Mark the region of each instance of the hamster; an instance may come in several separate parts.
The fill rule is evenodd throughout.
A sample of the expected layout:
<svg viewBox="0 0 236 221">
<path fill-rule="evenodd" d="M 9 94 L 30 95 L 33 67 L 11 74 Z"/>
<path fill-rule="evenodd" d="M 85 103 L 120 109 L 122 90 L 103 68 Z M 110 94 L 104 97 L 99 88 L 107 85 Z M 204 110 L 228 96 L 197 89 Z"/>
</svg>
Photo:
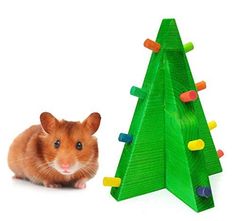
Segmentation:
<svg viewBox="0 0 236 221">
<path fill-rule="evenodd" d="M 16 137 L 10 147 L 8 157 L 8 163 L 9 167 L 15 174 L 14 178 L 26 179 L 31 181 L 36 184 L 40 184 L 51 188 L 66 186 L 73 186 L 74 188 L 83 189 L 86 187 L 86 182 L 96 174 L 98 167 L 98 146 L 96 138 L 93 135 L 99 128 L 101 117 L 99 113 L 93 113 L 89 116 L 81 123 L 62 120 L 60 121 L 56 119 L 53 115 L 47 112 L 43 112 L 40 116 L 41 125 L 36 125 L 32 126 Z"/>
</svg>

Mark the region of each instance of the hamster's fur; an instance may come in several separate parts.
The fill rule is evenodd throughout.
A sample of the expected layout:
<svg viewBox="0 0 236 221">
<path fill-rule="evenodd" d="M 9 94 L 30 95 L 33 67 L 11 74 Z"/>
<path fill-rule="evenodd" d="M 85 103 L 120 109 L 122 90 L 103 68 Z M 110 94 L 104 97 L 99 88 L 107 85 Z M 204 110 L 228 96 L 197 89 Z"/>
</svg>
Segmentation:
<svg viewBox="0 0 236 221">
<path fill-rule="evenodd" d="M 32 126 L 16 137 L 9 149 L 8 160 L 8 164 L 10 168 L 14 173 L 16 178 L 27 179 L 37 184 L 41 184 L 47 187 L 55 187 L 68 186 L 72 185 L 76 188 L 82 189 L 86 187 L 86 182 L 96 174 L 98 167 L 98 146 L 96 138 L 93 135 L 99 128 L 101 118 L 98 113 L 93 113 L 86 119 L 82 123 L 78 122 L 72 122 L 63 120 L 59 121 L 52 114 L 45 112 L 40 115 L 41 125 L 36 125 Z"/>
</svg>

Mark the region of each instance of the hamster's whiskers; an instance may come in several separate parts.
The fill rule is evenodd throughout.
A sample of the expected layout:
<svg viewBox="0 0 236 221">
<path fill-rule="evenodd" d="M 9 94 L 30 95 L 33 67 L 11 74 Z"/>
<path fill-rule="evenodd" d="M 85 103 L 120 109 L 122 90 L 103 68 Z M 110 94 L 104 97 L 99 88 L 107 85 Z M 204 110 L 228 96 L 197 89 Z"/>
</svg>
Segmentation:
<svg viewBox="0 0 236 221">
<path fill-rule="evenodd" d="M 88 167 L 83 167 L 81 168 L 80 168 L 79 172 L 84 176 L 86 177 L 88 174 L 91 178 L 92 177 L 96 174 L 96 169 Z"/>
<path fill-rule="evenodd" d="M 41 173 L 45 175 L 49 175 L 54 177 L 54 174 L 52 168 L 47 164 L 49 163 L 47 163 L 43 165 L 39 165 L 39 168 L 38 166 L 40 173 Z"/>
<path fill-rule="evenodd" d="M 35 163 L 34 166 L 35 164 L 35 168 L 37 168 L 39 173 L 36 175 L 35 173 L 35 175 L 30 177 L 31 182 L 39 184 L 43 183 L 41 181 L 41 176 L 42 174 L 47 175 L 52 175 L 52 176 L 54 175 L 50 173 L 52 173 L 51 171 L 51 167 L 50 169 L 47 163 L 43 163 L 39 164 Z"/>
<path fill-rule="evenodd" d="M 39 169 L 43 168 L 48 167 L 48 163 L 40 163 L 42 164 L 37 164 L 35 165 L 37 169 Z"/>
</svg>

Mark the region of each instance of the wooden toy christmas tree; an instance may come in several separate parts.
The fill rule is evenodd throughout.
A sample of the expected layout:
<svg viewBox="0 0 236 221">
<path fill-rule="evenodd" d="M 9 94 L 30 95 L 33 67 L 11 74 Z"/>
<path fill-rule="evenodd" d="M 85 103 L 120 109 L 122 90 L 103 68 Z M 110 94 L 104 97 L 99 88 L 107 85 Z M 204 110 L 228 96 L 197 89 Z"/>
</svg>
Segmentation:
<svg viewBox="0 0 236 221">
<path fill-rule="evenodd" d="M 112 187 L 111 193 L 114 198 L 118 200 L 122 200 L 139 195 L 166 188 L 184 202 L 196 211 L 202 211 L 214 206 L 209 180 L 208 176 L 222 171 L 219 159 L 209 129 L 215 128 L 216 124 L 214 121 L 207 124 L 197 91 L 201 90 L 205 88 L 205 81 L 195 85 L 185 53 L 193 49 L 192 43 L 183 45 L 174 19 L 163 19 L 156 41 L 152 41 L 148 39 L 144 42 L 144 46 L 153 51 L 142 88 L 132 87 L 130 93 L 139 98 L 134 114 L 128 134 L 121 133 L 119 137 L 120 141 L 125 142 L 125 144 L 117 170 L 115 178 L 104 178 L 104 185 Z"/>
</svg>

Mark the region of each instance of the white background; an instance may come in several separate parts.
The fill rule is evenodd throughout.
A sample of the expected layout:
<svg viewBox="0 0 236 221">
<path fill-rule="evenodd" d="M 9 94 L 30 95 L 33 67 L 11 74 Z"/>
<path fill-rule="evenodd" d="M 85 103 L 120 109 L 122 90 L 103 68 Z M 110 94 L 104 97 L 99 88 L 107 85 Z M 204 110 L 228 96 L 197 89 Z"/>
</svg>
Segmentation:
<svg viewBox="0 0 236 221">
<path fill-rule="evenodd" d="M 159 220 L 221 220 L 227 216 L 232 220 L 235 218 L 235 160 L 236 154 L 235 139 L 235 64 L 236 38 L 235 25 L 236 17 L 234 1 L 188 1 L 180 0 L 176 1 L 164 0 L 160 1 L 96 0 L 79 1 L 23 0 L 19 1 L 1 0 L 0 5 L 0 220 L 32 220 L 36 221 L 51 220 Z M 215 208 L 197 214 L 170 193 L 163 190 L 117 203 L 109 194 L 110 189 L 102 186 L 103 176 L 114 176 L 123 146 L 117 139 L 118 134 L 128 130 L 137 99 L 129 95 L 129 90 L 132 85 L 141 86 L 151 53 L 143 47 L 143 41 L 147 38 L 155 39 L 162 18 L 176 18 L 183 42 L 193 41 L 196 49 L 188 54 L 189 63 L 196 82 L 206 80 L 208 88 L 199 93 L 207 119 L 218 121 L 218 128 L 212 132 L 216 147 L 224 150 L 225 155 L 221 160 L 224 172 L 210 177 L 214 196 Z M 32 124 L 39 123 L 39 114 L 44 111 L 49 111 L 60 119 L 81 120 L 95 110 L 102 114 L 102 123 L 99 131 L 96 135 L 99 141 L 100 155 L 100 168 L 96 177 L 89 182 L 86 190 L 64 189 L 49 189 L 26 182 L 11 179 L 12 174 L 7 165 L 7 154 L 9 145 L 17 134 Z"/>
</svg>

